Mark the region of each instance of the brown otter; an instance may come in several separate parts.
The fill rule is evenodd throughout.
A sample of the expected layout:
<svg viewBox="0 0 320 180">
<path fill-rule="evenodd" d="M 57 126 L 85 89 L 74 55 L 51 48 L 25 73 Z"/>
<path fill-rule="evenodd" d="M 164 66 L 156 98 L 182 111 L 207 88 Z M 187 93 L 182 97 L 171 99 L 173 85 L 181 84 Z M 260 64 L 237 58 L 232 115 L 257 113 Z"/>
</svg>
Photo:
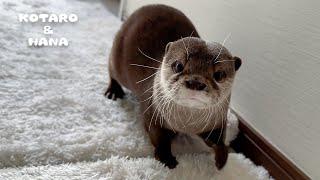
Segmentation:
<svg viewBox="0 0 320 180">
<path fill-rule="evenodd" d="M 105 95 L 110 99 L 122 98 L 124 94 L 121 85 L 132 91 L 139 100 L 146 130 L 155 149 L 154 153 L 156 158 L 170 168 L 174 168 L 177 164 L 176 158 L 171 154 L 171 142 L 177 133 L 195 134 L 203 138 L 207 145 L 214 148 L 217 169 L 221 169 L 225 165 L 228 155 L 228 150 L 224 143 L 227 113 L 232 85 L 235 75 L 241 64 L 240 58 L 232 56 L 224 46 L 218 43 L 210 43 L 201 39 L 191 21 L 179 10 L 163 5 L 149 5 L 141 8 L 134 12 L 123 24 L 115 38 L 109 60 L 110 83 Z"/>
</svg>

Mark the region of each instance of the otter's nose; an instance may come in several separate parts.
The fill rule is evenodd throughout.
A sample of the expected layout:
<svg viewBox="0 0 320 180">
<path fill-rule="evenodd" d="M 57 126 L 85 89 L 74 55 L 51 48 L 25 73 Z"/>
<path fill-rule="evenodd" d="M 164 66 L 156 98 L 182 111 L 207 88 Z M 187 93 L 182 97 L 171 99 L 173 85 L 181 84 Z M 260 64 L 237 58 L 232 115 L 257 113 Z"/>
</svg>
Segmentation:
<svg viewBox="0 0 320 180">
<path fill-rule="evenodd" d="M 186 87 L 193 90 L 200 90 L 198 91 L 203 90 L 206 88 L 206 84 L 200 82 L 196 80 L 189 80 L 184 83 L 186 83 Z"/>
</svg>

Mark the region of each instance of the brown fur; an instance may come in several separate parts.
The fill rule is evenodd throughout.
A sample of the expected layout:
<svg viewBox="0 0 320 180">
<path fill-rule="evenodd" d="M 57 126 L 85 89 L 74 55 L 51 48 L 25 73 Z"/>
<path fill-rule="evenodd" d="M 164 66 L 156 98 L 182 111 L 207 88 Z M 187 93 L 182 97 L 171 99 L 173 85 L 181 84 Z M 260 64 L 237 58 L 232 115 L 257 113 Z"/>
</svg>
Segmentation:
<svg viewBox="0 0 320 180">
<path fill-rule="evenodd" d="M 180 77 L 187 78 L 192 74 L 199 74 L 198 78 L 206 84 L 208 93 L 216 92 L 219 87 L 216 82 L 212 80 L 212 74 L 219 69 L 224 69 L 227 73 L 226 79 L 230 78 L 231 83 L 232 82 L 235 72 L 241 65 L 241 60 L 234 57 L 224 48 L 221 54 L 218 55 L 218 49 L 214 49 L 201 40 L 195 28 L 188 18 L 181 12 L 173 8 L 162 5 L 149 5 L 141 8 L 132 14 L 124 23 L 115 38 L 109 60 L 109 64 L 110 84 L 105 94 L 110 99 L 122 98 L 124 94 L 120 84 L 129 89 L 136 95 L 139 100 L 146 130 L 155 149 L 155 157 L 160 161 L 170 168 L 174 168 L 178 164 L 171 152 L 171 141 L 179 131 L 179 129 L 170 129 L 168 124 L 160 125 L 162 115 L 158 116 L 156 104 L 152 104 L 154 99 L 146 100 L 154 93 L 158 94 L 166 92 L 157 92 L 152 88 L 155 81 L 160 81 L 159 74 L 140 83 L 136 83 L 154 73 L 158 70 L 129 65 L 132 64 L 138 64 L 157 68 L 161 68 L 159 63 L 148 58 L 139 51 L 138 48 L 147 55 L 160 61 L 169 67 L 175 60 L 179 59 L 186 65 L 185 70 L 170 81 L 177 81 Z M 213 131 L 204 131 L 196 130 L 193 132 L 187 129 L 185 133 L 195 133 L 202 137 L 209 146 L 216 145 L 215 149 L 216 157 L 216 165 L 219 169 L 223 167 L 227 159 L 227 149 L 224 143 L 227 110 L 224 110 L 219 116 L 215 115 L 212 116 L 212 122 L 219 122 L 216 127 L 209 126 Z M 229 59 L 233 59 L 237 62 L 214 64 L 213 60 L 218 56 L 218 60 Z M 230 96 L 227 96 L 226 102 L 220 103 L 227 109 Z M 188 44 L 189 54 L 184 51 L 186 43 Z M 172 69 L 168 68 L 167 75 L 171 74 Z M 179 40 L 183 37 L 190 37 L 184 38 L 186 42 Z M 160 123 L 151 123 L 152 119 Z M 181 111 L 186 111 L 183 107 Z M 163 61 L 165 55 L 165 61 Z"/>
</svg>

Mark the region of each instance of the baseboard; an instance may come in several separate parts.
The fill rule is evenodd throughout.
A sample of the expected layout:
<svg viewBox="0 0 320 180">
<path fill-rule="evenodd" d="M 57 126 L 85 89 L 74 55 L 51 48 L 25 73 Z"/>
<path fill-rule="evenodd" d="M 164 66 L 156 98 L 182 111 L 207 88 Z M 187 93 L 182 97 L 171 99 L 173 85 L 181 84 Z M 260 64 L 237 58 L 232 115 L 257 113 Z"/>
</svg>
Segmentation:
<svg viewBox="0 0 320 180">
<path fill-rule="evenodd" d="M 231 143 L 231 147 L 237 152 L 241 153 L 252 160 L 255 164 L 264 166 L 269 172 L 272 177 L 276 179 L 283 180 L 289 180 L 298 179 L 300 180 L 311 179 L 303 172 L 288 159 L 256 131 L 245 121 L 238 115 L 239 121 L 239 128 L 240 132 L 237 138 Z"/>
</svg>

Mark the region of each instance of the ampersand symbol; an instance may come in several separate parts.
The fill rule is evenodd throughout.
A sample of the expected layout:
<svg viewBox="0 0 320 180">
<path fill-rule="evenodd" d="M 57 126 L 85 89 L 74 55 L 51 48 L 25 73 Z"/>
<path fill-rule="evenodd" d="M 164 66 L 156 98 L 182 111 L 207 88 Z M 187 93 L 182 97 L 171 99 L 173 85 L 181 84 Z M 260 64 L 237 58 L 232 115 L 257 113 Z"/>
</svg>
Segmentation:
<svg viewBox="0 0 320 180">
<path fill-rule="evenodd" d="M 52 31 L 51 26 L 44 26 L 43 31 L 44 34 L 53 34 L 53 29 Z"/>
</svg>

